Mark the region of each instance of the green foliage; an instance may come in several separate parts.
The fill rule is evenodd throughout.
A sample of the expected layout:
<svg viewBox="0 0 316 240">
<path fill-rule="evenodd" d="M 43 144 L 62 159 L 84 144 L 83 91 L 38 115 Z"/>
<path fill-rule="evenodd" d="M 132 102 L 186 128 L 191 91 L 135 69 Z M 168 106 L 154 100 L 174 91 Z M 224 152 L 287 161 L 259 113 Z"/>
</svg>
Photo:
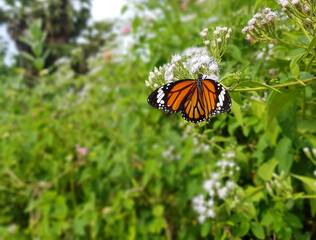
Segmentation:
<svg viewBox="0 0 316 240">
<path fill-rule="evenodd" d="M 182 5 L 177 1 L 143 1 L 136 5 L 138 13 L 132 22 L 132 30 L 129 34 L 138 40 L 127 55 L 121 55 L 117 49 L 111 49 L 115 42 L 97 56 L 89 60 L 90 71 L 84 74 L 75 74 L 70 60 L 60 59 L 56 64 L 56 71 L 39 76 L 39 81 L 30 88 L 25 78 L 25 69 L 0 67 L 6 71 L 0 71 L 0 178 L 0 236 L 4 239 L 287 239 L 315 239 L 316 191 L 315 180 L 316 159 L 315 48 L 315 37 L 309 32 L 311 42 L 306 42 L 306 34 L 289 19 L 281 23 L 278 31 L 283 41 L 298 42 L 305 46 L 303 50 L 290 44 L 275 42 L 248 42 L 240 31 L 252 16 L 252 11 L 266 7 L 264 1 L 227 1 L 221 3 L 202 1 L 198 3 L 189 1 Z M 152 69 L 169 61 L 172 55 L 188 47 L 205 45 L 199 35 L 203 28 L 215 29 L 217 25 L 232 27 L 230 42 L 220 64 L 221 80 L 234 100 L 231 113 L 212 118 L 209 124 L 203 123 L 196 125 L 185 122 L 177 115 L 167 115 L 150 107 L 146 100 L 150 92 L 146 87 L 144 81 Z M 39 43 L 45 34 L 34 25 L 32 36 L 38 40 L 39 48 L 34 41 L 28 43 L 33 49 L 34 59 L 43 57 L 44 51 Z M 208 203 L 208 214 L 203 221 L 193 207 L 195 199 L 214 200 Z M 145 20 L 147 8 L 151 10 L 159 9 L 159 17 Z M 279 6 L 269 2 L 271 8 L 280 10 Z M 81 51 L 73 51 L 74 57 L 79 57 Z M 123 11 L 128 12 L 133 6 L 126 6 Z"/>
<path fill-rule="evenodd" d="M 49 50 L 44 51 L 44 45 L 47 35 L 46 33 L 42 32 L 42 24 L 41 20 L 37 20 L 32 23 L 29 28 L 29 31 L 30 35 L 28 39 L 23 36 L 20 37 L 20 41 L 21 41 L 28 45 L 31 49 L 32 55 L 27 52 L 23 52 L 23 56 L 31 62 L 36 70 L 39 71 L 43 70 L 45 63 L 45 61 L 49 54 Z"/>
</svg>

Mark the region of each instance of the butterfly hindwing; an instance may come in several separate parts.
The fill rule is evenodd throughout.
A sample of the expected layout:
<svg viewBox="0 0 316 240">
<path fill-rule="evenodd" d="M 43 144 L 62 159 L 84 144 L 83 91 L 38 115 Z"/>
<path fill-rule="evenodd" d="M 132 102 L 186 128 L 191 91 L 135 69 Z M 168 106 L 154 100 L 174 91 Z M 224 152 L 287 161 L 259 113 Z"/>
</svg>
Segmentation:
<svg viewBox="0 0 316 240">
<path fill-rule="evenodd" d="M 210 117 L 215 115 L 224 113 L 229 111 L 231 107 L 231 99 L 226 89 L 219 83 L 213 80 L 209 79 L 205 79 L 202 81 L 203 89 L 203 96 L 205 104 L 206 117 L 207 121 Z"/>
<path fill-rule="evenodd" d="M 202 92 L 196 87 L 190 94 L 187 98 L 183 105 L 183 107 L 181 113 L 182 117 L 187 121 L 195 123 L 201 122 L 205 120 L 205 108 L 203 99 L 202 94 Z"/>
</svg>

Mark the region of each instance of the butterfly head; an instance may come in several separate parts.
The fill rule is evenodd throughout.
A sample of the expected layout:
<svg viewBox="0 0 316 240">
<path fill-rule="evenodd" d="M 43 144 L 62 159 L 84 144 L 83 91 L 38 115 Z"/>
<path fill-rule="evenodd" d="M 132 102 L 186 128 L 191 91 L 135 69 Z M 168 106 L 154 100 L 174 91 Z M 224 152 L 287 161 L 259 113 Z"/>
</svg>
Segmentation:
<svg viewBox="0 0 316 240">
<path fill-rule="evenodd" d="M 199 74 L 198 77 L 197 81 L 196 79 L 197 85 L 197 87 L 201 90 L 202 90 L 202 86 L 203 74 Z"/>
</svg>

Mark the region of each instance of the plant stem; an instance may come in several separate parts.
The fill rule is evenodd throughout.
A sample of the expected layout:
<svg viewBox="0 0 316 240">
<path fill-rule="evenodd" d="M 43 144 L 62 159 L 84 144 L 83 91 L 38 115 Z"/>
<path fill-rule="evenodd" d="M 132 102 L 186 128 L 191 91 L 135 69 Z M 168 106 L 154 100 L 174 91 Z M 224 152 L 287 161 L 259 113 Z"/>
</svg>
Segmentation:
<svg viewBox="0 0 316 240">
<path fill-rule="evenodd" d="M 302 45 L 300 45 L 293 43 L 285 41 L 279 38 L 277 38 L 277 41 L 286 45 L 288 45 L 297 47 L 302 48 L 306 48 L 306 49 L 309 47 Z"/>
<path fill-rule="evenodd" d="M 311 39 L 305 29 L 303 25 L 301 20 L 297 18 L 298 24 L 299 22 L 300 27 L 309 41 L 310 43 L 311 41 Z"/>
<path fill-rule="evenodd" d="M 304 89 L 303 94 L 302 110 L 302 117 L 305 118 L 306 106 L 306 89 Z"/>
<path fill-rule="evenodd" d="M 230 90 L 228 91 L 235 92 L 240 92 L 257 91 L 266 90 L 270 88 L 268 87 L 258 87 L 256 88 L 248 88 L 236 89 Z M 274 88 L 281 88 L 290 86 L 294 85 L 301 84 L 300 82 L 289 82 L 291 83 L 287 83 L 271 86 Z M 304 80 L 301 81 L 305 83 L 306 83 L 316 80 L 316 77 L 314 77 Z"/>
<path fill-rule="evenodd" d="M 306 67 L 306 72 L 308 72 L 312 64 L 316 54 L 316 49 L 315 52 L 312 56 L 309 62 Z"/>
</svg>

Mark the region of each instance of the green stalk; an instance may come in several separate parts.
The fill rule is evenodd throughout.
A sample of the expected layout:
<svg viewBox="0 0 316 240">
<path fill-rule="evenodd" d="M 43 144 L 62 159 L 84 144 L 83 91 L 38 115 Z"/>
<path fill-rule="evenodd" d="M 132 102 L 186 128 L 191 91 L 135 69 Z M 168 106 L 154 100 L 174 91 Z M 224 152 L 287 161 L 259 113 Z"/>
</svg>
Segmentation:
<svg viewBox="0 0 316 240">
<path fill-rule="evenodd" d="M 256 88 L 248 88 L 236 89 L 230 90 L 228 91 L 235 92 L 243 92 L 254 91 L 258 91 L 270 89 L 269 87 L 258 87 Z M 300 84 L 300 82 L 289 82 L 291 83 L 287 83 L 276 85 L 271 86 L 274 88 L 281 88 L 290 86 Z M 316 80 L 316 77 L 312 77 L 314 78 L 305 79 L 307 80 L 302 80 L 302 82 L 306 83 Z"/>
</svg>

